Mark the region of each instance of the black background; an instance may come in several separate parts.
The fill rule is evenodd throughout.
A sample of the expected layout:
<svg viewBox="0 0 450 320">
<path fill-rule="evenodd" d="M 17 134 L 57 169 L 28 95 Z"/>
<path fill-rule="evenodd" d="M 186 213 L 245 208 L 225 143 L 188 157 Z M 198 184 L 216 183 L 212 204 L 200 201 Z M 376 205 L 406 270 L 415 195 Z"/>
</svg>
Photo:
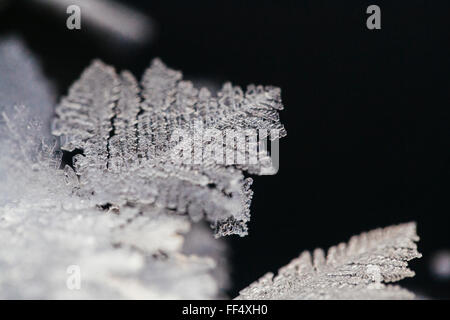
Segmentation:
<svg viewBox="0 0 450 320">
<path fill-rule="evenodd" d="M 158 56 L 171 67 L 183 71 L 187 79 L 206 78 L 219 83 L 228 80 L 243 86 L 252 83 L 280 86 L 285 107 L 280 115 L 289 135 L 280 142 L 280 172 L 275 176 L 255 177 L 250 234 L 246 238 L 230 237 L 233 285 L 228 294 L 233 297 L 239 290 L 269 271 L 275 271 L 304 250 L 334 245 L 361 231 L 407 221 L 417 221 L 421 241 L 418 247 L 425 257 L 410 264 L 417 274 L 415 278 L 402 281 L 403 285 L 429 297 L 450 298 L 450 282 L 434 280 L 429 269 L 430 257 L 438 249 L 450 249 L 450 75 L 450 3 L 446 1 L 348 1 L 298 0 L 290 3 L 274 3 L 266 1 L 160 1 L 125 1 L 150 14 L 159 25 L 158 36 L 151 45 L 140 47 L 111 48 L 89 34 L 89 30 L 71 31 L 66 29 L 66 15 L 52 16 L 39 7 L 25 7 L 23 1 L 15 1 L 0 17 L 0 32 L 18 31 L 42 61 L 48 77 L 56 81 L 60 94 L 65 94 L 69 86 L 93 58 L 98 57 L 120 69 L 130 69 L 139 77 L 152 58 Z M 366 8 L 372 4 L 380 5 L 382 14 L 382 30 L 366 29 Z"/>
</svg>

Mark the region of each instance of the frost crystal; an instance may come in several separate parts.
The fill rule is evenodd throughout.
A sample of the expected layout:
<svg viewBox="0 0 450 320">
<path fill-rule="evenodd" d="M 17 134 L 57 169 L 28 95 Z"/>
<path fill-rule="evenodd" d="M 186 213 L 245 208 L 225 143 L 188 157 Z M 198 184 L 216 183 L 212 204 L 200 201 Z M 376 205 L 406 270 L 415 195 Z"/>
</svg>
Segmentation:
<svg viewBox="0 0 450 320">
<path fill-rule="evenodd" d="M 227 82 L 215 97 L 206 88 L 196 89 L 191 82 L 183 81 L 181 73 L 167 68 L 160 60 L 155 59 L 141 81 L 141 89 L 131 73 L 123 72 L 118 76 L 113 68 L 97 61 L 84 71 L 80 79 L 71 88 L 69 94 L 56 109 L 57 116 L 53 128 L 53 133 L 61 138 L 63 151 L 83 150 L 74 159 L 75 170 L 80 179 L 78 194 L 95 200 L 99 205 L 112 204 L 121 209 L 127 206 L 138 207 L 144 211 L 153 206 L 164 208 L 183 214 L 187 213 L 194 222 L 205 216 L 216 230 L 217 236 L 232 234 L 246 235 L 247 231 L 246 223 L 249 219 L 249 207 L 252 194 L 250 188 L 251 178 L 245 178 L 242 171 L 258 174 L 270 172 L 271 162 L 266 150 L 256 148 L 257 140 L 247 137 L 235 143 L 226 143 L 228 135 L 246 130 L 258 130 L 272 139 L 284 136 L 285 131 L 279 120 L 278 111 L 282 109 L 279 88 L 250 85 L 245 93 Z M 220 159 L 221 155 L 211 152 L 212 147 L 223 147 L 225 156 L 256 160 L 229 164 Z M 215 130 L 217 139 L 205 141 L 202 134 L 206 130 Z M 247 151 L 250 144 L 257 151 L 254 155 Z M 180 139 L 174 138 L 180 131 L 186 135 Z M 173 157 L 180 152 L 182 156 L 178 159 Z"/>
<path fill-rule="evenodd" d="M 383 284 L 386 282 L 394 282 L 404 278 L 414 276 L 414 272 L 407 268 L 407 261 L 421 256 L 415 243 L 419 238 L 416 234 L 416 223 L 408 223 L 382 229 L 378 229 L 352 237 L 347 244 L 342 243 L 329 249 L 327 254 L 321 249 L 316 249 L 312 256 L 307 250 L 280 270 L 275 278 L 273 273 L 268 273 L 256 282 L 241 291 L 237 299 L 410 299 L 415 297 L 412 293 L 397 286 Z"/>
<path fill-rule="evenodd" d="M 57 143 L 49 138 L 46 122 L 52 117 L 50 90 L 36 66 L 27 71 L 35 74 L 24 89 L 43 89 L 38 92 L 15 90 L 20 83 L 14 81 L 15 70 L 9 67 L 11 57 L 33 61 L 28 52 L 22 56 L 9 55 L 10 50 L 20 52 L 21 45 L 17 42 L 0 49 L 1 85 L 0 141 L 2 148 L 0 155 L 0 299 L 111 299 L 204 299 L 224 297 L 222 290 L 229 286 L 224 242 L 213 238 L 201 223 L 194 223 L 204 216 L 216 227 L 218 235 L 233 233 L 244 234 L 251 194 L 249 187 L 250 181 L 244 178 L 242 169 L 256 174 L 270 172 L 270 157 L 262 151 L 258 162 L 247 164 L 223 165 L 206 156 L 194 163 L 178 162 L 169 156 L 175 147 L 188 147 L 188 141 L 169 141 L 174 129 L 184 129 L 193 134 L 197 149 L 199 141 L 194 122 L 220 130 L 237 128 L 280 129 L 278 136 L 284 135 L 276 110 L 281 108 L 278 89 L 251 86 L 246 94 L 228 84 L 215 98 L 205 89 L 196 90 L 189 82 L 181 81 L 181 74 L 167 68 L 156 59 L 142 80 L 142 90 L 129 72 L 117 75 L 113 69 L 97 61 L 86 70 L 57 108 L 53 129 L 60 137 L 62 150 L 83 152 L 74 157 L 74 169 L 67 165 L 61 169 L 62 154 Z M 74 280 L 74 269 L 79 271 L 79 287 Z M 224 146 L 225 150 L 235 151 L 235 147 Z M 18 61 L 18 68 L 26 66 Z"/>
</svg>

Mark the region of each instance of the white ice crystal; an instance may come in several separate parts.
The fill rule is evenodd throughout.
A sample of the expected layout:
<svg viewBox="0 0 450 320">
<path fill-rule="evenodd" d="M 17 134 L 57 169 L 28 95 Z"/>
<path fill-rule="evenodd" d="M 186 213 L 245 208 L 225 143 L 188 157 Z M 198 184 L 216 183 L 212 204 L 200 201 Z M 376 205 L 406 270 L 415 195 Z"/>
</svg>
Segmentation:
<svg viewBox="0 0 450 320">
<path fill-rule="evenodd" d="M 327 254 L 321 249 L 316 249 L 312 255 L 307 250 L 280 270 L 276 276 L 272 273 L 268 273 L 256 282 L 241 291 L 237 299 L 410 299 L 415 297 L 412 293 L 398 286 L 384 284 L 414 276 L 414 272 L 407 268 L 407 261 L 421 256 L 415 243 L 419 238 L 416 233 L 416 223 L 406 223 L 382 229 L 378 229 L 352 237 L 347 244 L 342 243 L 329 249 Z"/>
<path fill-rule="evenodd" d="M 209 146 L 196 136 L 195 126 L 199 124 L 205 128 L 212 128 L 224 133 L 224 140 L 216 141 L 217 145 L 224 145 L 225 152 L 232 153 L 247 149 L 234 144 L 224 144 L 227 132 L 249 129 L 262 130 L 266 132 L 277 130 L 277 137 L 285 136 L 285 130 L 279 121 L 278 110 L 282 109 L 279 88 L 250 85 L 245 93 L 239 88 L 228 83 L 214 96 L 205 88 L 195 89 L 190 81 L 183 81 L 181 73 L 167 68 L 160 60 L 155 59 L 145 73 L 141 82 L 141 89 L 131 73 L 125 71 L 118 75 L 112 67 L 96 61 L 85 71 L 56 109 L 57 116 L 53 128 L 53 133 L 61 138 L 63 151 L 83 150 L 74 159 L 75 170 L 80 179 L 80 185 L 76 192 L 82 197 L 93 199 L 100 205 L 110 204 L 120 209 L 129 206 L 137 206 L 143 211 L 154 206 L 171 210 L 179 214 L 188 214 L 194 222 L 204 217 L 216 230 L 218 236 L 230 234 L 246 235 L 247 229 L 246 224 L 250 217 L 249 209 L 252 193 L 249 188 L 252 180 L 244 177 L 243 170 L 256 174 L 264 172 L 270 164 L 270 158 L 263 149 L 259 154 L 259 161 L 246 164 L 227 165 L 217 162 L 215 157 L 205 152 Z M 179 162 L 173 159 L 173 150 L 191 143 L 199 151 L 201 162 Z M 184 130 L 193 136 L 193 140 L 172 141 L 175 130 Z"/>
</svg>

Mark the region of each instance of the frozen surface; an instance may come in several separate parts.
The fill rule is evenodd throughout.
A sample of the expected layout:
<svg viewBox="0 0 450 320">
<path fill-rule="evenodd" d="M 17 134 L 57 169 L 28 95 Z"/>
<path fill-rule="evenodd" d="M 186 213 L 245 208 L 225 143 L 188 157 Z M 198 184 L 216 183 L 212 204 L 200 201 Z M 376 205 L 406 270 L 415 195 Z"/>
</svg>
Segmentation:
<svg viewBox="0 0 450 320">
<path fill-rule="evenodd" d="M 27 125 L 21 129 L 19 118 L 27 118 L 26 109 L 19 108 L 14 116 L 8 118 L 3 128 L 12 132 L 3 134 L 2 145 L 9 151 L 0 155 L 0 163 L 7 169 L 4 173 L 1 186 L 2 202 L 0 209 L 0 242 L 2 246 L 0 253 L 0 298 L 108 298 L 157 299 L 206 298 L 216 297 L 220 289 L 217 278 L 212 273 L 220 269 L 215 260 L 223 249 L 213 247 L 209 252 L 214 258 L 208 256 L 202 252 L 207 243 L 198 244 L 189 254 L 183 253 L 184 236 L 190 233 L 191 223 L 186 216 L 174 215 L 163 208 L 151 207 L 144 211 L 129 207 L 122 208 L 119 214 L 112 207 L 108 210 L 100 208 L 91 200 L 81 198 L 73 192 L 79 185 L 78 178 L 70 167 L 58 171 L 61 156 L 50 147 L 46 147 L 39 139 L 34 139 L 39 133 L 40 127 Z M 70 266 L 77 266 L 81 272 L 81 289 L 71 291 L 66 283 L 70 277 Z M 20 141 L 22 148 L 16 146 Z"/>
</svg>

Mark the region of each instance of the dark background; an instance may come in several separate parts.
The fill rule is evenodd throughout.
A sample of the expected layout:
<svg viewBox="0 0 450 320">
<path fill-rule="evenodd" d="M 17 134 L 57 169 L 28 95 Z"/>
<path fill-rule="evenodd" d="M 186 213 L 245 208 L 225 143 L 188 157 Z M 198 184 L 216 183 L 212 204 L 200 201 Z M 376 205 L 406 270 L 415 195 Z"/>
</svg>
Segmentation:
<svg viewBox="0 0 450 320">
<path fill-rule="evenodd" d="M 0 32 L 19 31 L 27 43 L 43 62 L 47 75 L 57 83 L 60 94 L 65 94 L 69 86 L 93 58 L 98 57 L 120 69 L 129 69 L 139 77 L 152 58 L 158 56 L 171 67 L 183 71 L 187 79 L 205 78 L 218 83 L 228 80 L 243 86 L 252 83 L 280 86 L 285 107 L 280 116 L 288 131 L 280 146 L 280 172 L 275 176 L 254 177 L 254 196 L 249 234 L 246 238 L 230 237 L 233 285 L 228 294 L 234 298 L 239 290 L 269 271 L 274 272 L 304 250 L 334 245 L 359 232 L 400 222 L 417 221 L 421 241 L 418 247 L 425 257 L 410 263 L 417 274 L 415 278 L 404 280 L 403 285 L 429 297 L 450 298 L 450 281 L 435 280 L 429 269 L 431 255 L 439 249 L 450 249 L 450 75 L 450 3 L 446 1 L 346 1 L 324 0 L 298 1 L 283 4 L 264 1 L 139 1 L 125 1 L 150 14 L 159 25 L 157 38 L 148 46 L 111 48 L 89 34 L 88 30 L 70 31 L 65 28 L 66 15 L 52 16 L 39 7 L 25 7 L 23 1 L 15 1 L 0 17 Z M 366 8 L 372 4 L 380 5 L 382 14 L 382 30 L 366 29 Z"/>
</svg>

